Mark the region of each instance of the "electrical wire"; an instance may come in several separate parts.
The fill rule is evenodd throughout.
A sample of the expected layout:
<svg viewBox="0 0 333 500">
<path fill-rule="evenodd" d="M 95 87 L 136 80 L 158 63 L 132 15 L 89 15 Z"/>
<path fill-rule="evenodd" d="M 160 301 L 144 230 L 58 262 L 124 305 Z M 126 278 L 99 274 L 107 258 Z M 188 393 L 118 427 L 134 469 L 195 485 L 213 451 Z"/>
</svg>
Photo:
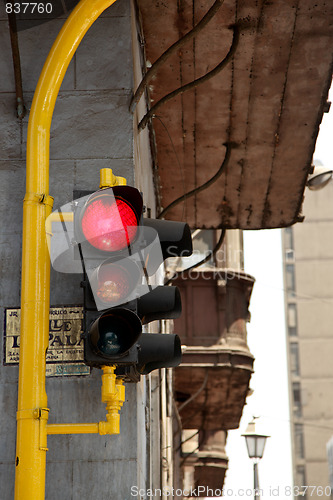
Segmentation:
<svg viewBox="0 0 333 500">
<path fill-rule="evenodd" d="M 298 303 L 291 300 L 296 299 L 315 300 L 320 302 L 323 303 L 331 305 L 333 304 L 333 297 L 331 298 L 320 297 L 313 295 L 297 293 L 296 291 L 293 291 L 293 294 L 289 303 L 293 304 L 297 304 Z M 283 292 L 283 293 L 287 294 L 291 291 L 287 289 L 288 288 L 277 286 L 271 285 L 267 283 L 261 281 L 256 280 L 256 287 L 260 286 L 274 290 Z"/>
<path fill-rule="evenodd" d="M 197 35 L 209 22 L 213 18 L 224 2 L 224 0 L 216 0 L 212 6 L 194 28 L 187 33 L 185 35 L 172 45 L 158 58 L 147 72 L 140 83 L 133 96 L 130 103 L 130 111 L 133 111 L 134 107 L 140 99 L 143 93 L 145 88 L 151 80 L 155 75 L 161 66 L 176 50 L 180 48 Z"/>
<path fill-rule="evenodd" d="M 174 451 L 177 452 L 182 449 L 182 445 L 189 441 L 193 438 L 199 434 L 199 429 L 197 429 L 192 435 L 181 441 L 179 445 Z"/>
<path fill-rule="evenodd" d="M 304 420 L 304 417 L 300 417 L 300 420 L 298 421 L 293 420 L 289 419 L 282 418 L 269 416 L 270 415 L 259 415 L 261 416 L 257 418 L 264 418 L 270 420 L 274 420 L 290 424 L 300 424 L 307 427 L 311 427 L 321 429 L 333 431 L 333 426 L 331 425 L 332 426 L 327 425 L 327 426 L 319 424 L 313 423 L 308 422 Z"/>
<path fill-rule="evenodd" d="M 203 413 L 201 425 L 199 429 L 198 430 L 198 446 L 190 453 L 186 455 L 183 459 L 181 463 L 182 467 L 188 459 L 190 457 L 194 455 L 200 449 L 203 442 L 203 435 L 200 440 L 200 432 L 205 429 L 206 414 L 204 413 Z M 206 408 L 208 396 L 208 392 L 206 389 L 205 394 L 205 396 L 203 404 L 203 408 Z M 183 405 L 188 402 L 191 402 L 188 400 L 192 400 L 198 395 L 196 394 L 183 403 Z M 208 374 L 209 370 L 210 369 L 206 369 L 206 374 Z M 187 418 L 184 422 L 185 425 L 185 423 L 188 419 Z"/>
<path fill-rule="evenodd" d="M 183 273 L 181 274 L 188 272 L 193 269 L 199 266 L 200 266 L 211 259 L 215 255 L 222 245 L 225 237 L 226 231 L 225 229 L 222 229 L 220 237 L 214 248 L 211 253 L 208 253 L 208 254 L 205 258 L 191 266 L 181 271 Z M 176 273 L 164 283 L 165 286 L 169 284 L 171 281 L 177 277 L 178 273 Z"/>
<path fill-rule="evenodd" d="M 17 116 L 21 121 L 26 114 L 26 108 L 24 103 L 22 82 L 22 78 L 20 56 L 18 38 L 17 31 L 16 16 L 14 12 L 10 12 L 12 13 L 8 13 L 8 18 L 10 37 L 11 43 L 12 55 L 14 74 L 15 85 L 17 112 Z"/>
<path fill-rule="evenodd" d="M 208 380 L 209 374 L 209 372 L 206 368 L 205 376 L 202 384 L 196 392 L 180 405 L 178 409 L 179 413 L 191 402 L 205 389 Z"/>
<path fill-rule="evenodd" d="M 202 76 L 187 84 L 180 87 L 162 98 L 154 105 L 150 109 L 144 116 L 138 125 L 138 129 L 140 130 L 144 129 L 147 124 L 148 120 L 152 117 L 161 106 L 167 102 L 175 97 L 204 83 L 215 76 L 229 63 L 236 51 L 238 45 L 239 37 L 239 28 L 236 24 L 232 26 L 233 32 L 233 38 L 231 46 L 227 55 L 214 69 Z"/>
<path fill-rule="evenodd" d="M 214 176 L 203 184 L 197 187 L 185 194 L 181 196 L 168 205 L 158 216 L 157 218 L 162 218 L 169 210 L 182 201 L 184 201 L 188 198 L 204 190 L 209 187 L 216 182 L 218 178 L 222 175 L 229 161 L 231 152 L 231 143 L 227 143 L 223 145 L 225 145 L 226 149 L 225 157 L 220 167 Z"/>
</svg>

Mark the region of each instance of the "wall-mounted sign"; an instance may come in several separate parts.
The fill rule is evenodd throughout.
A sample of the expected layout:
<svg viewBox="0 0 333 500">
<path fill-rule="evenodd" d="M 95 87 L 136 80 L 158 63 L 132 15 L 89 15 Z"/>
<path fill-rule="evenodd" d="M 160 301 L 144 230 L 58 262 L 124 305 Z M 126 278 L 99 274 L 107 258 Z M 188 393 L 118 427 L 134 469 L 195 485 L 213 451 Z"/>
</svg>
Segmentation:
<svg viewBox="0 0 333 500">
<path fill-rule="evenodd" d="M 83 307 L 68 306 L 70 307 L 54 307 L 50 308 L 49 324 L 49 345 L 46 358 L 46 375 L 51 376 L 86 375 L 90 373 L 90 369 L 83 362 L 84 356 L 82 335 L 83 313 Z M 19 360 L 20 332 L 20 316 L 21 310 L 18 308 L 7 308 L 5 312 L 4 353 L 4 365 L 13 365 L 18 364 Z"/>
</svg>

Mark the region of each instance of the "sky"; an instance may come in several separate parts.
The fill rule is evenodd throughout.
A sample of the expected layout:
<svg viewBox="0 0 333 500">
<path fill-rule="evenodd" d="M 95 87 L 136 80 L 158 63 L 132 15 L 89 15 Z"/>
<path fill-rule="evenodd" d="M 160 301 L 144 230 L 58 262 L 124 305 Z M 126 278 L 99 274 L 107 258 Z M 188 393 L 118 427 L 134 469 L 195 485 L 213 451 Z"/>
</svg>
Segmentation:
<svg viewBox="0 0 333 500">
<path fill-rule="evenodd" d="M 270 436 L 267 441 L 263 457 L 259 464 L 259 486 L 262 491 L 261 500 L 276 498 L 286 498 L 293 484 L 292 477 L 291 450 L 289 418 L 289 400 L 287 384 L 286 341 L 283 286 L 281 230 L 244 231 L 245 272 L 253 275 L 256 279 L 250 303 L 251 321 L 248 325 L 248 346 L 255 357 L 254 374 L 251 379 L 250 386 L 255 392 L 247 399 L 239 429 L 229 432 L 226 451 L 229 458 L 229 466 L 224 485 L 224 498 L 253 498 L 253 465 L 248 456 L 244 437 L 241 436 L 253 416 L 258 416 L 258 430 Z M 333 157 L 331 145 L 333 137 L 333 104 L 331 111 L 324 115 L 316 145 L 314 159 L 319 159 L 324 165 L 333 169 Z M 329 100 L 333 101 L 333 91 L 331 90 Z"/>
<path fill-rule="evenodd" d="M 255 391 L 247 400 L 239 430 L 228 432 L 227 453 L 229 457 L 229 467 L 225 483 L 226 497 L 235 498 L 242 496 L 253 498 L 253 467 L 246 450 L 245 439 L 241 436 L 253 416 L 261 416 L 257 423 L 257 430 L 272 437 L 267 440 L 263 458 L 259 465 L 259 486 L 263 491 L 262 500 L 273 497 L 271 491 L 279 489 L 279 497 L 285 497 L 282 493 L 287 486 L 292 486 L 288 391 L 287 380 L 285 323 L 282 267 L 281 230 L 267 230 L 244 232 L 245 271 L 256 278 L 250 304 L 251 320 L 248 326 L 248 343 L 250 350 L 255 357 L 254 372 L 249 386 Z"/>
</svg>

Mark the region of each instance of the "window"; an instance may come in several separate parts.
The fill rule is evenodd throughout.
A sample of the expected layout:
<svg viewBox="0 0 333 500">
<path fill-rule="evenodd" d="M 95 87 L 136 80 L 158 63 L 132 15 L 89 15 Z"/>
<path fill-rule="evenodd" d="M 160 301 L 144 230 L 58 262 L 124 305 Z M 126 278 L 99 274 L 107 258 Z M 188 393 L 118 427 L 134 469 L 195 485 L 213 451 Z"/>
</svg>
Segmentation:
<svg viewBox="0 0 333 500">
<path fill-rule="evenodd" d="M 333 437 L 331 437 L 326 446 L 327 448 L 328 468 L 329 468 L 329 480 L 332 491 L 333 491 Z"/>
<path fill-rule="evenodd" d="M 303 428 L 303 424 L 295 424 L 294 427 L 294 433 L 295 449 L 295 453 L 297 458 L 304 458 L 304 441 Z"/>
<path fill-rule="evenodd" d="M 297 466 L 296 471 L 295 485 L 297 485 L 300 489 L 302 493 L 302 487 L 307 485 L 306 479 L 305 468 L 302 464 L 302 466 Z M 307 493 L 305 492 L 306 493 L 302 494 L 302 498 L 307 498 Z"/>
<path fill-rule="evenodd" d="M 302 410 L 301 391 L 301 387 L 299 382 L 293 382 L 292 386 L 293 398 L 293 410 L 295 417 L 301 418 L 302 414 Z"/>
<path fill-rule="evenodd" d="M 290 336 L 296 336 L 297 334 L 297 311 L 296 304 L 288 304 L 287 317 L 288 328 L 288 332 Z"/>
<path fill-rule="evenodd" d="M 284 229 L 284 245 L 286 250 L 293 250 L 294 248 L 293 233 L 293 229 L 290 227 Z"/>
<path fill-rule="evenodd" d="M 285 266 L 286 274 L 286 286 L 288 294 L 288 295 L 293 297 L 295 294 L 295 276 L 294 265 L 292 264 L 288 264 Z"/>
<path fill-rule="evenodd" d="M 285 258 L 287 262 L 294 262 L 295 259 L 294 254 L 294 250 L 290 249 L 289 249 L 285 251 Z"/>
<path fill-rule="evenodd" d="M 299 358 L 298 343 L 291 343 L 290 346 L 290 370 L 292 374 L 292 375 L 297 376 L 299 375 Z"/>
</svg>

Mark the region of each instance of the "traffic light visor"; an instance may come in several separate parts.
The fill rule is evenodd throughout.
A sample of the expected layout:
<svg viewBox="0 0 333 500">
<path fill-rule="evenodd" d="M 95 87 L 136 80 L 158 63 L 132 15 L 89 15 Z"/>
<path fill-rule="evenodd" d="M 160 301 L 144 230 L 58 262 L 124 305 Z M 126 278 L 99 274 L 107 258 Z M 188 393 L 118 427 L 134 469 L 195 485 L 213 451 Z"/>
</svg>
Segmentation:
<svg viewBox="0 0 333 500">
<path fill-rule="evenodd" d="M 139 352 L 138 369 L 141 374 L 148 374 L 155 369 L 176 367 L 180 364 L 182 359 L 181 342 L 179 336 L 175 334 L 157 334 L 143 333 L 139 340 L 140 349 Z"/>
</svg>

